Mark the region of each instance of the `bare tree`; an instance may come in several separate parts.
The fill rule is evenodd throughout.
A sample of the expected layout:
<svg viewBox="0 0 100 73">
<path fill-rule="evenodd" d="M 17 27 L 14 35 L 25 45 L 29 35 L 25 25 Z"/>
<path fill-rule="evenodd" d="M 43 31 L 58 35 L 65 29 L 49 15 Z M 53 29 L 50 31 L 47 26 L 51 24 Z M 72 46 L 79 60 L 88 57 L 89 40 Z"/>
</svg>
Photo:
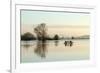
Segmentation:
<svg viewBox="0 0 100 73">
<path fill-rule="evenodd" d="M 34 30 L 35 34 L 36 33 L 38 41 L 39 40 L 44 40 L 42 41 L 46 40 L 47 35 L 47 31 L 46 33 L 47 29 L 46 24 L 44 23 L 39 24 L 36 28 L 35 26 Z"/>
</svg>

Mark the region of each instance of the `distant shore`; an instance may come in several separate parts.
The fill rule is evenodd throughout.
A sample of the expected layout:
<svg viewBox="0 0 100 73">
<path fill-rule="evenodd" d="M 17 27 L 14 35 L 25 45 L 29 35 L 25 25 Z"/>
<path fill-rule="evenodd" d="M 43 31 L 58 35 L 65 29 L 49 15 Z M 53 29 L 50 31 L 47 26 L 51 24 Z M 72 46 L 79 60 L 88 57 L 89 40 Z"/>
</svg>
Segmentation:
<svg viewBox="0 0 100 73">
<path fill-rule="evenodd" d="M 76 37 L 72 36 L 73 37 L 58 37 L 60 36 L 56 34 L 56 35 L 53 36 L 55 37 L 51 37 L 47 36 L 49 37 L 44 37 L 43 39 L 46 40 L 82 40 L 89 39 L 89 35 L 85 35 Z M 39 40 L 43 40 L 41 39 L 43 38 L 36 38 L 34 35 L 28 32 L 22 35 L 21 36 L 21 40 L 24 41 Z"/>
</svg>

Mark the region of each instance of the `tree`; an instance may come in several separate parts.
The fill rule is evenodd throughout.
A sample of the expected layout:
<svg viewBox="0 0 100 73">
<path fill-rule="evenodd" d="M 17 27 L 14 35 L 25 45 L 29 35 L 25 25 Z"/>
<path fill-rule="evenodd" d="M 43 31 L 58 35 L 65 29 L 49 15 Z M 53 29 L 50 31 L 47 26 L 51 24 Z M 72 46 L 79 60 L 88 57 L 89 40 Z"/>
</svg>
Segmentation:
<svg viewBox="0 0 100 73">
<path fill-rule="evenodd" d="M 27 32 L 22 35 L 21 36 L 21 40 L 29 41 L 30 40 L 35 40 L 36 39 L 34 35 L 29 32 Z"/>
<path fill-rule="evenodd" d="M 54 36 L 54 40 L 59 40 L 59 36 L 57 34 Z"/>
<path fill-rule="evenodd" d="M 73 39 L 74 39 L 73 35 L 72 38 Z"/>
<path fill-rule="evenodd" d="M 44 23 L 39 24 L 36 28 L 35 26 L 34 30 L 35 34 L 36 33 L 38 41 L 39 40 L 44 40 L 42 41 L 46 40 L 47 35 L 47 31 L 46 33 L 47 29 L 46 24 Z"/>
</svg>

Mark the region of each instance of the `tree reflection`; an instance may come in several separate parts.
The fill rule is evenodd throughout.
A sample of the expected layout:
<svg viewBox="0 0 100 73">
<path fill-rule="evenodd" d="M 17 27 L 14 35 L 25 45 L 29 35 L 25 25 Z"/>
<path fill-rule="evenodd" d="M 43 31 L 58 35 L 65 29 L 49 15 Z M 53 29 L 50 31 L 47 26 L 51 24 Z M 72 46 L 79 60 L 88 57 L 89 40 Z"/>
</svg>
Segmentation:
<svg viewBox="0 0 100 73">
<path fill-rule="evenodd" d="M 25 43 L 21 46 L 26 49 L 27 49 L 31 47 L 32 45 L 31 46 L 30 42 L 26 41 L 23 42 Z"/>
<path fill-rule="evenodd" d="M 57 40 L 55 40 L 55 46 L 58 46 L 59 41 Z"/>
<path fill-rule="evenodd" d="M 42 58 L 45 58 L 46 57 L 47 47 L 47 42 L 45 41 L 37 41 L 37 45 L 34 51 L 36 54 Z"/>
<path fill-rule="evenodd" d="M 31 45 L 27 44 L 24 44 L 23 47 L 28 49 Z"/>
</svg>

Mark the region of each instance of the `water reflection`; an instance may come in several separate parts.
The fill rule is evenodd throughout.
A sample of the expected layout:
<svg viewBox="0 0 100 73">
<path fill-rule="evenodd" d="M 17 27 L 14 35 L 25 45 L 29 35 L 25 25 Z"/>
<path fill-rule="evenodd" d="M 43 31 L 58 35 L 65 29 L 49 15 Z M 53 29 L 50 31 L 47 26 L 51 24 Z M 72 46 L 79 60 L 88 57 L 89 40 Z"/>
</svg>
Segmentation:
<svg viewBox="0 0 100 73">
<path fill-rule="evenodd" d="M 55 46 L 58 46 L 59 41 L 57 40 L 55 40 Z"/>
<path fill-rule="evenodd" d="M 71 46 L 69 47 L 73 46 L 73 41 L 66 41 L 64 42 L 65 46 Z"/>
<path fill-rule="evenodd" d="M 27 44 L 24 44 L 23 47 L 27 49 L 32 45 Z"/>
<path fill-rule="evenodd" d="M 25 49 L 27 50 L 30 49 L 32 46 L 34 50 L 34 52 L 38 56 L 42 58 L 46 58 L 46 55 L 47 55 L 47 49 L 48 49 L 48 46 L 49 44 L 51 45 L 50 42 L 52 42 L 52 41 L 34 41 L 35 43 L 33 44 L 33 42 L 24 42 L 24 44 L 22 45 L 24 49 Z M 59 47 L 60 45 L 62 45 L 66 47 L 66 46 L 70 46 L 71 47 L 73 46 L 73 41 L 70 41 L 68 40 L 68 41 L 63 41 L 63 43 L 60 43 L 59 40 L 55 40 L 55 41 L 53 41 L 54 45 L 56 47 L 58 46 Z M 59 45 L 59 44 L 61 44 Z"/>
<path fill-rule="evenodd" d="M 37 41 L 37 43 L 36 47 L 34 51 L 36 54 L 42 58 L 45 58 L 46 57 L 47 47 L 47 42 L 45 41 Z"/>
<path fill-rule="evenodd" d="M 31 44 L 28 42 L 24 42 L 23 46 L 22 44 L 23 48 L 24 48 L 28 50 L 29 47 L 30 49 L 30 47 L 34 45 L 32 44 Z"/>
<path fill-rule="evenodd" d="M 89 40 L 58 40 L 59 41 L 52 40 L 48 40 L 44 42 L 36 40 L 35 40 L 31 42 L 28 41 L 27 44 L 25 41 L 21 41 L 21 62 L 25 63 L 30 62 L 39 62 L 44 61 L 42 62 L 47 61 L 51 61 L 66 60 L 76 60 L 89 59 L 89 47 L 90 49 L 89 44 Z M 64 44 L 65 42 L 66 41 L 70 43 L 70 41 L 72 41 L 72 42 L 71 44 L 65 43 L 67 44 Z"/>
</svg>

